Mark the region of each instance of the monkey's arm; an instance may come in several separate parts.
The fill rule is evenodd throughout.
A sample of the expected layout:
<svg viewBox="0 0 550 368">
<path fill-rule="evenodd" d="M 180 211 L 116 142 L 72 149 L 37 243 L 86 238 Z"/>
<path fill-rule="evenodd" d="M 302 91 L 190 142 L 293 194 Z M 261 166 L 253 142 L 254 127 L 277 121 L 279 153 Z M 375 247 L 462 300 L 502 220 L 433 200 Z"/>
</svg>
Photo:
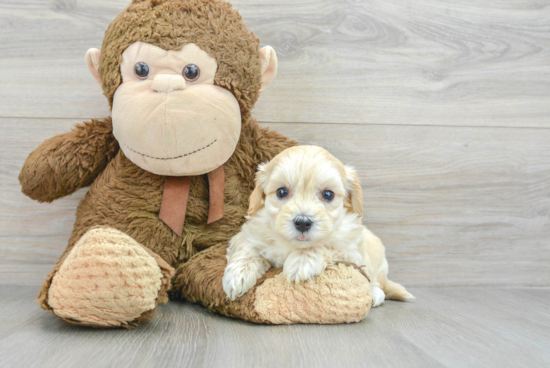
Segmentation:
<svg viewBox="0 0 550 368">
<path fill-rule="evenodd" d="M 109 161 L 115 156 L 119 149 L 118 143 L 112 133 L 111 117 L 99 120 L 93 119 L 92 121 L 77 125 L 71 132 L 58 135 L 45 141 L 29 155 L 24 164 L 19 177 L 23 193 L 31 198 L 41 202 L 50 202 L 61 197 L 68 195 L 83 187 L 90 185 L 97 176 L 106 166 Z"/>
</svg>

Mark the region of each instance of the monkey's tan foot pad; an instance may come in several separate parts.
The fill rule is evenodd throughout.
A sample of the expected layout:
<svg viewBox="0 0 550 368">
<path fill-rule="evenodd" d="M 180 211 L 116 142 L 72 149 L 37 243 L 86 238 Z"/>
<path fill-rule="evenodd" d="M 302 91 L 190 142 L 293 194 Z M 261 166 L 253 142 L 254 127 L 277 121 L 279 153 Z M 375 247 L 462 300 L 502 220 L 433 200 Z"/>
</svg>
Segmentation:
<svg viewBox="0 0 550 368">
<path fill-rule="evenodd" d="M 227 299 L 222 287 L 222 279 L 225 266 L 227 243 L 214 246 L 196 255 L 178 269 L 174 287 L 182 291 L 183 296 L 193 302 L 202 304 L 215 312 L 257 323 L 278 324 L 312 323 L 321 324 L 332 324 L 358 322 L 365 318 L 371 307 L 372 299 L 369 281 L 357 268 L 340 264 L 329 268 L 322 274 L 309 281 L 297 284 L 289 283 L 279 269 L 270 269 L 262 279 L 243 296 L 232 302 Z"/>
<path fill-rule="evenodd" d="M 153 313 L 158 303 L 164 303 L 168 301 L 167 293 L 174 270 L 157 255 L 142 246 L 129 236 L 113 228 L 99 227 L 90 230 L 78 241 L 54 276 L 49 289 L 47 303 L 54 314 L 72 323 L 96 327 L 121 327 L 132 328 Z"/>
</svg>

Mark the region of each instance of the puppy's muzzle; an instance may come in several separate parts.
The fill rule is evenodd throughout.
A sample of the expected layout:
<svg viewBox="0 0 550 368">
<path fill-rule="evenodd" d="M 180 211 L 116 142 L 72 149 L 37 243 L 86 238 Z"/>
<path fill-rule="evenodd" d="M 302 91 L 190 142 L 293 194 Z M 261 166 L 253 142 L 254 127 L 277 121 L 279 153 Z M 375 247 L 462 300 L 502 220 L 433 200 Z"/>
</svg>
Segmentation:
<svg viewBox="0 0 550 368">
<path fill-rule="evenodd" d="M 304 233 L 308 231 L 313 226 L 313 222 L 310 218 L 303 216 L 297 216 L 294 220 L 294 224 L 296 229 L 301 232 Z"/>
</svg>

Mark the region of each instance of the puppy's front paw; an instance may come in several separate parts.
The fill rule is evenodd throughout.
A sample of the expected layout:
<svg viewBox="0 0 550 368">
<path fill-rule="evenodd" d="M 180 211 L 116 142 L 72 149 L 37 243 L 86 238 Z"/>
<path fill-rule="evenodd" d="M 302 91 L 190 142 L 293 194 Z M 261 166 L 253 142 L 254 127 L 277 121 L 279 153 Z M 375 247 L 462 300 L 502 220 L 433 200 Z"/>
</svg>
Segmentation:
<svg viewBox="0 0 550 368">
<path fill-rule="evenodd" d="M 246 293 L 251 287 L 255 285 L 257 281 L 265 272 L 265 270 L 259 270 L 255 263 L 246 263 L 237 262 L 233 263 L 229 263 L 226 267 L 222 281 L 223 289 L 227 296 L 232 301 Z"/>
<path fill-rule="evenodd" d="M 324 271 L 327 265 L 323 256 L 319 254 L 309 251 L 295 251 L 288 256 L 284 263 L 283 270 L 284 275 L 288 281 L 297 283 L 308 280 L 318 275 Z"/>
</svg>

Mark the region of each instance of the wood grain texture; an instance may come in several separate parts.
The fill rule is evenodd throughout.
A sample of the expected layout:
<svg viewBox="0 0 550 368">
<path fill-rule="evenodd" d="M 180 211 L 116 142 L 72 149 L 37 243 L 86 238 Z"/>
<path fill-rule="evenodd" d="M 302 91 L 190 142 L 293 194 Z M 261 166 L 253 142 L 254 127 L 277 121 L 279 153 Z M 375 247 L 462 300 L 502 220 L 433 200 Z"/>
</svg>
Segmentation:
<svg viewBox="0 0 550 368">
<path fill-rule="evenodd" d="M 326 326 L 310 325 L 276 326 L 256 325 L 215 315 L 200 306 L 175 302 L 161 307 L 153 320 L 133 330 L 99 330 L 73 326 L 40 309 L 33 301 L 38 286 L 0 286 L 0 359 L 4 368 L 19 367 L 197 367 L 396 367 L 547 367 L 550 363 L 550 313 L 547 306 L 550 301 L 550 289 L 539 289 L 419 288 L 410 290 L 419 298 L 411 303 L 388 302 L 372 310 L 365 320 L 357 324 Z"/>
<path fill-rule="evenodd" d="M 550 286 L 550 129 L 432 127 L 331 124 L 287 124 L 271 123 L 266 125 L 304 144 L 315 144 L 325 147 L 343 161 L 357 167 L 364 189 L 364 222 L 385 242 L 392 278 L 408 286 L 459 286 L 463 285 Z M 40 119 L 0 119 L 0 130 L 5 134 L 0 149 L 0 235 L 0 283 L 35 284 L 41 282 L 62 252 L 71 231 L 78 202 L 85 195 L 86 189 L 51 204 L 39 204 L 21 195 L 17 176 L 26 156 L 46 138 L 67 130 L 77 121 Z"/>
<path fill-rule="evenodd" d="M 279 76 L 257 105 L 256 114 L 260 121 L 291 122 L 424 125 L 550 127 L 550 65 L 550 2 L 537 0 L 497 1 L 471 0 L 451 3 L 443 0 L 424 0 L 411 3 L 398 0 L 349 0 L 285 1 L 238 0 L 233 2 L 249 26 L 264 43 L 274 46 L 280 61 Z M 0 117 L 44 117 L 81 118 L 104 117 L 109 113 L 106 101 L 84 65 L 84 54 L 89 47 L 100 47 L 104 31 L 112 19 L 128 4 L 130 0 L 21 0 L 16 2 L 0 0 Z"/>
</svg>

